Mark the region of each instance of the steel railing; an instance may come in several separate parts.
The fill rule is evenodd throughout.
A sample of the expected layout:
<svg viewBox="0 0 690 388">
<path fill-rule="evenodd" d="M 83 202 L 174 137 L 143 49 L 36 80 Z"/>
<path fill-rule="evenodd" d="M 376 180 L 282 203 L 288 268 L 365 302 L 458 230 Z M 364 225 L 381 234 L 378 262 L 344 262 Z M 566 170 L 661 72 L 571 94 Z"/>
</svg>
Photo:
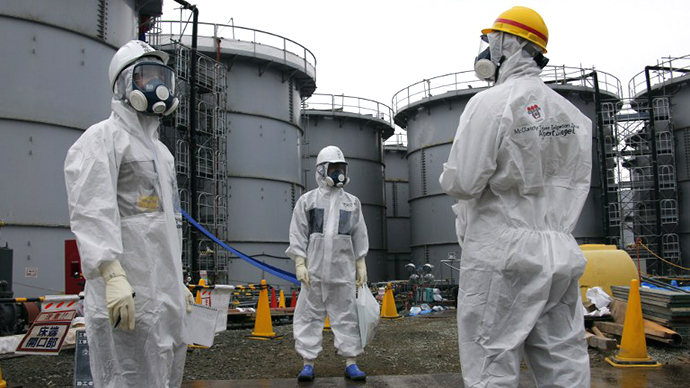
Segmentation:
<svg viewBox="0 0 690 388">
<path fill-rule="evenodd" d="M 395 94 L 392 99 L 392 110 L 397 113 L 407 106 L 435 95 L 440 95 L 450 92 L 456 92 L 479 88 L 484 88 L 490 86 L 487 82 L 478 80 L 473 71 L 462 71 L 464 72 L 451 73 L 423 80 L 402 89 Z M 595 69 L 589 68 L 558 66 L 546 66 L 540 74 L 545 83 L 580 86 L 594 88 L 592 73 Z M 597 70 L 599 87 L 600 91 L 609 93 L 622 98 L 622 86 L 619 80 L 612 75 Z"/>
<path fill-rule="evenodd" d="M 382 103 L 372 100 L 364 98 L 342 95 L 338 95 L 314 93 L 311 97 L 302 102 L 302 110 L 317 110 L 335 112 L 353 113 L 365 116 L 369 116 L 384 121 L 393 127 L 392 114 L 392 109 L 388 106 Z"/>
<path fill-rule="evenodd" d="M 198 22 L 198 36 L 220 40 L 222 47 L 222 41 L 226 40 L 246 43 L 255 54 L 262 52 L 261 47 L 278 49 L 282 57 L 284 63 L 294 63 L 293 56 L 297 59 L 305 73 L 316 79 L 316 59 L 313 53 L 302 45 L 292 40 L 279 35 L 260 30 L 231 25 Z M 182 36 L 191 35 L 191 29 L 186 21 L 156 21 L 156 27 L 149 33 L 150 43 L 157 45 L 164 43 L 161 38 L 168 35 L 171 41 L 182 42 Z"/>
</svg>

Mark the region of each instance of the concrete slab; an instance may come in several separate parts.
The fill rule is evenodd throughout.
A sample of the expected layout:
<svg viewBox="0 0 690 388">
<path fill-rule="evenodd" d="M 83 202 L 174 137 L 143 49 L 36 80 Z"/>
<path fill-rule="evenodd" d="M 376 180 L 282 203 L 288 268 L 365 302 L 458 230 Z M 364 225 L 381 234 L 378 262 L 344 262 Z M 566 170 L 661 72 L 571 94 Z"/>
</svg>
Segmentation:
<svg viewBox="0 0 690 388">
<path fill-rule="evenodd" d="M 286 387 L 341 388 L 347 388 L 364 386 L 376 388 L 411 387 L 436 388 L 463 388 L 461 374 L 435 374 L 428 375 L 369 376 L 365 382 L 353 382 L 341 377 L 317 377 L 313 383 L 300 383 L 295 379 L 261 379 L 226 381 L 191 381 L 182 383 L 182 388 L 238 388 L 261 387 L 265 388 Z M 592 388 L 674 388 L 686 386 L 690 377 L 690 365 L 685 366 L 663 366 L 657 369 L 618 369 L 611 367 L 592 368 Z M 535 387 L 527 373 L 523 373 L 520 379 L 519 388 Z"/>
</svg>

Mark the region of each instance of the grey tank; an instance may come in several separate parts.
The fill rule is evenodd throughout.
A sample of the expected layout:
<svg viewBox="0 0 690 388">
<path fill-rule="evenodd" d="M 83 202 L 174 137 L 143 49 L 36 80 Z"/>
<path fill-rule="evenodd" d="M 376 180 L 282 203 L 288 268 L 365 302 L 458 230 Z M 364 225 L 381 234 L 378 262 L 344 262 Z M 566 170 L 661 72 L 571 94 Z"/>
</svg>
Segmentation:
<svg viewBox="0 0 690 388">
<path fill-rule="evenodd" d="M 220 58 L 220 62 L 227 67 L 227 103 L 225 107 L 227 122 L 227 173 L 228 245 L 266 264 L 294 273 L 294 263 L 284 254 L 289 244 L 288 232 L 294 204 L 305 189 L 302 182 L 300 144 L 302 133 L 300 126 L 300 101 L 312 95 L 316 86 L 316 59 L 308 49 L 289 39 L 267 32 L 241 27 L 199 23 L 198 44 L 199 51 L 213 58 Z M 255 283 L 265 278 L 271 286 L 289 287 L 290 283 L 259 269 L 231 254 L 227 264 L 228 283 Z M 191 36 L 178 34 L 185 29 L 180 22 L 158 22 L 162 28 L 160 47 L 166 47 L 166 38 L 178 39 L 185 45 L 191 48 Z"/>
<path fill-rule="evenodd" d="M 408 132 L 409 201 L 411 230 L 411 260 L 417 265 L 428 263 L 434 265 L 434 274 L 437 280 L 451 280 L 458 275 L 451 273 L 451 268 L 441 264 L 440 260 L 452 259 L 461 255 L 455 232 L 455 217 L 451 208 L 455 200 L 443 192 L 437 181 L 447 160 L 461 115 L 468 101 L 477 93 L 485 89 L 488 84 L 476 80 L 472 71 L 449 74 L 422 81 L 404 88 L 393 96 L 394 122 Z M 605 239 L 602 214 L 600 169 L 597 154 L 596 108 L 594 101 L 595 90 L 586 83 L 588 79 L 581 76 L 592 70 L 561 67 L 546 67 L 541 77 L 555 91 L 567 99 L 593 121 L 592 156 L 593 163 L 591 189 L 580 218 L 573 233 L 579 243 L 603 243 Z M 620 83 L 616 80 L 615 85 L 602 85 L 603 91 L 610 99 L 620 97 Z"/>
<path fill-rule="evenodd" d="M 108 83 L 108 65 L 118 47 L 136 37 L 138 14 L 135 0 L 111 1 L 77 0 L 48 1 L 26 0 L 0 2 L 0 34 L 5 37 L 0 44 L 3 84 L 0 97 L 0 144 L 2 187 L 0 191 L 0 220 L 6 224 L 0 230 L 0 243 L 14 249 L 14 268 L 13 273 L 15 297 L 29 297 L 64 293 L 64 241 L 75 237 L 70 231 L 63 168 L 64 159 L 69 148 L 86 128 L 109 117 L 111 93 Z M 152 1 L 144 8 L 160 12 L 162 1 Z"/>
<path fill-rule="evenodd" d="M 401 141 L 396 144 L 384 144 L 386 220 L 388 251 L 387 260 L 388 274 L 391 279 L 402 279 L 406 277 L 404 266 L 411 262 L 410 233 L 409 186 L 409 175 L 407 159 L 407 147 Z"/>
<path fill-rule="evenodd" d="M 345 187 L 346 191 L 358 197 L 362 205 L 362 210 L 368 230 L 370 249 L 366 259 L 369 280 L 373 282 L 387 280 L 389 276 L 386 261 L 386 230 L 384 186 L 383 141 L 393 134 L 392 114 L 390 107 L 372 100 L 357 97 L 316 94 L 304 103 L 301 122 L 305 132 L 302 152 L 304 156 L 302 167 L 307 191 L 316 188 L 315 173 L 316 156 L 321 149 L 329 145 L 338 146 L 343 152 L 348 162 L 348 176 L 352 179 Z"/>
</svg>

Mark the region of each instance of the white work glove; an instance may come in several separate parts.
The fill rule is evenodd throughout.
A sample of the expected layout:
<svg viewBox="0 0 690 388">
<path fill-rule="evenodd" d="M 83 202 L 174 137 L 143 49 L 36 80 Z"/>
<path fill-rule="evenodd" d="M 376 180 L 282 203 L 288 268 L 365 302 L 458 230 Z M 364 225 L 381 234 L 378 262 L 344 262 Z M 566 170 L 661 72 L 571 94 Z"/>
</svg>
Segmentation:
<svg viewBox="0 0 690 388">
<path fill-rule="evenodd" d="M 297 279 L 304 285 L 308 287 L 310 286 L 309 279 L 308 271 L 306 265 L 306 259 L 303 257 L 297 256 L 295 259 L 296 275 Z"/>
<path fill-rule="evenodd" d="M 119 327 L 123 330 L 134 330 L 135 326 L 135 305 L 134 300 L 135 294 L 133 289 L 127 280 L 126 275 L 118 260 L 103 263 L 99 268 L 100 272 L 105 282 L 105 292 L 109 318 L 113 328 Z"/>
<path fill-rule="evenodd" d="M 365 260 L 364 256 L 356 260 L 356 288 L 359 289 L 363 285 L 367 284 L 367 272 Z"/>
<path fill-rule="evenodd" d="M 192 304 L 195 303 L 195 299 L 193 294 L 185 284 L 183 284 L 184 291 L 186 304 L 186 312 L 191 314 L 192 310 Z"/>
</svg>

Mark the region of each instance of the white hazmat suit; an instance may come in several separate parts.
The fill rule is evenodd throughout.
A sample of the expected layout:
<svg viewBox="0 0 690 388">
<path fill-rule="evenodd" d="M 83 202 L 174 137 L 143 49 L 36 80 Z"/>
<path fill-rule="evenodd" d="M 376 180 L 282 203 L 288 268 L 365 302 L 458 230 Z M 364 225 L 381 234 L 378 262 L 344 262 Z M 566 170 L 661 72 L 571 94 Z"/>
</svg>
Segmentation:
<svg viewBox="0 0 690 388">
<path fill-rule="evenodd" d="M 315 360 L 322 348 L 322 334 L 327 314 L 334 336 L 334 343 L 340 355 L 351 358 L 359 355 L 362 351 L 355 305 L 355 295 L 356 259 L 363 261 L 369 247 L 367 231 L 359 199 L 336 186 L 328 186 L 323 173 L 326 165 L 317 166 L 316 179 L 319 187 L 308 192 L 301 196 L 295 206 L 289 232 L 290 245 L 286 252 L 291 259 L 306 258 L 308 272 L 309 286 L 303 286 L 299 295 L 293 321 L 293 327 L 296 351 L 306 360 Z"/>
<path fill-rule="evenodd" d="M 539 76 L 541 71 L 524 47 L 525 41 L 511 34 L 503 34 L 502 52 L 506 59 L 501 65 L 496 85 L 472 98 L 463 112 L 448 160 L 440 177 L 440 184 L 446 193 L 459 200 L 453 207 L 457 217 L 456 227 L 462 252 L 458 299 L 458 337 L 463 377 L 466 387 L 517 387 L 522 353 L 539 387 L 590 387 L 589 359 L 586 345 L 578 280 L 584 270 L 586 261 L 571 233 L 575 226 L 588 194 L 590 183 L 592 130 L 591 121 L 569 102 L 545 85 Z"/>
<path fill-rule="evenodd" d="M 85 292 L 86 331 L 90 349 L 90 363 L 95 387 L 177 387 L 181 384 L 187 348 L 184 321 L 187 293 L 182 282 L 180 216 L 173 156 L 158 139 L 159 118 L 138 113 L 126 102 L 113 98 L 111 117 L 88 128 L 69 150 L 65 162 L 65 174 L 72 230 L 78 241 L 84 275 L 87 280 Z M 129 331 L 111 327 L 106 304 L 106 286 L 101 274 L 102 266 L 118 260 L 135 294 L 135 328 Z"/>
</svg>

